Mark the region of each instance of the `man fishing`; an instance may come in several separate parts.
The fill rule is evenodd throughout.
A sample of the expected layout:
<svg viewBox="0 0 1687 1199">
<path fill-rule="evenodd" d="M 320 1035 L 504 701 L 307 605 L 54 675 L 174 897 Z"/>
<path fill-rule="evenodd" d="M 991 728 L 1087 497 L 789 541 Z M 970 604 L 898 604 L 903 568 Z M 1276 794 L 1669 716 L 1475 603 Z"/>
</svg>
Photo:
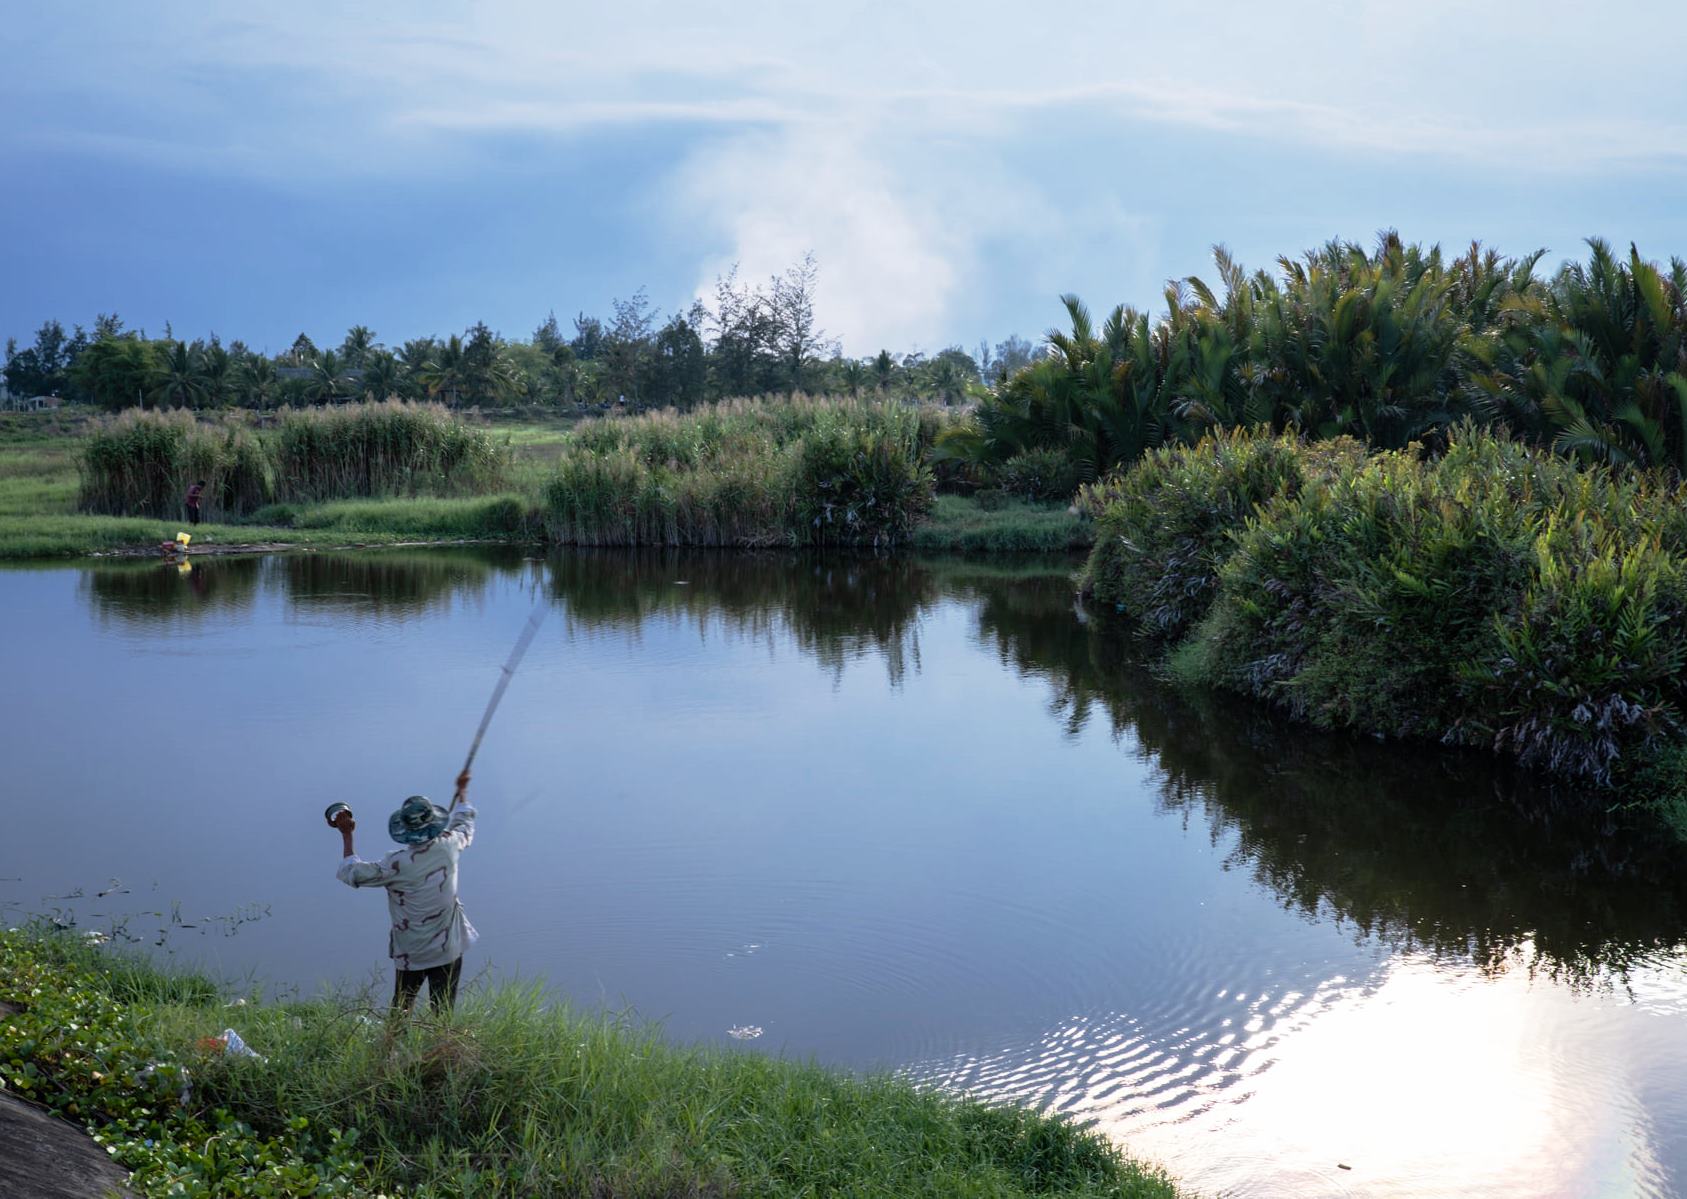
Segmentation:
<svg viewBox="0 0 1687 1199">
<path fill-rule="evenodd" d="M 437 1014 L 450 1011 L 454 1004 L 465 950 L 479 938 L 466 917 L 458 896 L 458 858 L 472 841 L 476 811 L 464 798 L 471 774 L 466 766 L 457 779 L 455 796 L 449 812 L 420 795 L 409 796 L 389 820 L 389 834 L 403 846 L 376 862 L 365 861 L 355 854 L 353 834 L 356 824 L 349 809 L 336 804 L 329 822 L 342 833 L 343 857 L 336 876 L 350 887 L 385 887 L 392 925 L 388 947 L 396 969 L 392 1009 L 409 1012 L 424 980 L 428 983 L 430 1005 Z"/>
</svg>

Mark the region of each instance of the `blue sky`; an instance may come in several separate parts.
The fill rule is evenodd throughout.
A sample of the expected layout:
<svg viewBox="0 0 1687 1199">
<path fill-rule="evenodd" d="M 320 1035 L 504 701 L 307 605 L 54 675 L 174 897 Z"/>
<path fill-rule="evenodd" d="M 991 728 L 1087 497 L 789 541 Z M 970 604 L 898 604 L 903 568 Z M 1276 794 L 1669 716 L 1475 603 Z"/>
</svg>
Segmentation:
<svg viewBox="0 0 1687 1199">
<path fill-rule="evenodd" d="M 329 342 L 360 321 L 389 343 L 485 322 L 523 338 L 548 313 L 601 312 L 642 286 L 664 311 L 684 306 L 734 261 L 748 278 L 767 277 L 812 248 L 820 262 L 819 318 L 851 355 L 1039 334 L 1059 317 L 1057 295 L 1076 290 L 1095 306 L 1155 304 L 1165 279 L 1209 271 L 1209 247 L 1222 241 L 1251 266 L 1338 236 L 1369 242 L 1380 227 L 1457 249 L 1474 237 L 1512 253 L 1545 247 L 1555 263 L 1600 234 L 1657 258 L 1686 253 L 1687 171 L 1687 4 L 1525 2 L 1116 4 L 1085 10 L 975 3 L 460 4 L 78 3 L 12 10 L 0 48 L 0 332 L 25 338 L 47 316 L 75 323 L 112 310 L 151 332 L 216 333 L 276 351 L 302 330 Z"/>
</svg>

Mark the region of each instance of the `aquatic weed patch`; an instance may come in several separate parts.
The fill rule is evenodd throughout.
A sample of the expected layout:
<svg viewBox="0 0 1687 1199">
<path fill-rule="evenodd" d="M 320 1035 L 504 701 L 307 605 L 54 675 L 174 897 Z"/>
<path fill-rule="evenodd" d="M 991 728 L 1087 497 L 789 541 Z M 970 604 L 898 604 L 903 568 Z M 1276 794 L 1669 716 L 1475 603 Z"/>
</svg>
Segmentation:
<svg viewBox="0 0 1687 1199">
<path fill-rule="evenodd" d="M 190 1058 L 169 1048 L 138 1010 L 113 994 L 125 987 L 124 972 L 102 969 L 96 958 L 56 943 L 56 939 L 11 931 L 0 934 L 0 997 L 20 1011 L 0 1021 L 0 1084 L 15 1094 L 86 1126 L 119 1164 L 132 1171 L 130 1186 L 142 1195 L 216 1199 L 274 1199 L 367 1194 L 354 1134 L 322 1129 L 305 1116 L 290 1117 L 275 1132 L 263 1133 L 223 1108 L 205 1106 L 194 1098 Z M 174 989 L 180 995 L 194 990 L 186 985 Z M 161 987 L 143 971 L 154 991 Z"/>
</svg>

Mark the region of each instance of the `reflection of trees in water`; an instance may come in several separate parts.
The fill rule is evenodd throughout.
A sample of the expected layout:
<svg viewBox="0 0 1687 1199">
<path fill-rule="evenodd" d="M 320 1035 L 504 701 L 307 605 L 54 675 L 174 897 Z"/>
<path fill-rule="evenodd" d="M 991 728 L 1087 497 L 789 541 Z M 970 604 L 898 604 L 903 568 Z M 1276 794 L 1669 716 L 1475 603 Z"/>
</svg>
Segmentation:
<svg viewBox="0 0 1687 1199">
<path fill-rule="evenodd" d="M 1177 693 L 1130 664 L 1131 646 L 1112 623 L 1074 620 L 1069 588 L 1057 580 L 1052 585 L 976 586 L 982 637 L 1018 670 L 1050 682 L 1056 714 L 1075 730 L 1098 713 L 1148 751 L 1163 773 L 1162 801 L 1168 811 L 1207 822 L 1213 839 L 1235 837 L 1229 865 L 1246 868 L 1289 907 L 1311 916 L 1325 912 L 1390 945 L 1458 956 L 1496 973 L 1518 964 L 1576 983 L 1618 979 L 1648 956 L 1687 944 L 1687 895 L 1680 852 L 1561 791 L 1480 755 L 1417 745 L 1380 745 L 1290 725 L 1260 706 L 1222 696 Z"/>
<path fill-rule="evenodd" d="M 512 550 L 474 550 L 383 551 L 196 558 L 185 572 L 176 565 L 152 561 L 105 564 L 83 571 L 78 587 L 96 613 L 134 624 L 162 624 L 250 610 L 261 591 L 282 593 L 294 604 L 354 615 L 409 616 L 448 608 L 453 600 L 480 598 L 493 577 L 522 571 L 523 556 Z"/>
<path fill-rule="evenodd" d="M 411 616 L 447 609 L 455 599 L 481 598 L 493 576 L 520 573 L 524 562 L 518 551 L 478 550 L 441 550 L 289 555 L 274 559 L 289 601 L 298 606 L 378 616 Z"/>
<path fill-rule="evenodd" d="M 552 593 L 564 602 L 570 621 L 584 628 L 636 632 L 647 618 L 679 616 L 705 631 L 716 621 L 739 635 L 771 641 L 782 634 L 836 675 L 849 661 L 881 655 L 893 684 L 900 683 L 909 668 L 919 669 L 918 617 L 938 599 L 931 575 L 907 558 L 783 553 L 588 550 L 559 552 L 550 558 Z"/>
<path fill-rule="evenodd" d="M 79 594 L 99 617 L 133 625 L 173 623 L 246 610 L 254 603 L 265 561 L 255 556 L 189 563 L 186 571 L 176 564 L 152 560 L 104 564 L 83 571 L 77 581 Z"/>
<path fill-rule="evenodd" d="M 1111 622 L 1081 620 L 1063 567 L 1022 569 L 837 554 L 568 551 L 547 560 L 550 592 L 579 626 L 637 632 L 646 619 L 677 617 L 775 643 L 785 637 L 834 673 L 853 660 L 882 655 L 894 684 L 919 664 L 918 620 L 946 597 L 976 606 L 980 639 L 1011 669 L 1049 684 L 1051 714 L 1075 734 L 1097 717 L 1142 746 L 1163 772 L 1162 802 L 1168 811 L 1206 823 L 1214 839 L 1234 838 L 1231 865 L 1245 868 L 1287 906 L 1310 915 L 1331 912 L 1366 938 L 1466 957 L 1493 971 L 1520 963 L 1577 981 L 1618 977 L 1640 957 L 1687 943 L 1687 879 L 1680 856 L 1540 785 L 1479 755 L 1411 745 L 1378 745 L 1289 725 L 1258 705 L 1214 695 L 1180 695 L 1130 665 L 1132 647 Z M 162 622 L 249 607 L 261 589 L 281 589 L 293 602 L 351 615 L 428 613 L 483 594 L 494 578 L 534 569 L 518 552 L 479 550 L 306 555 L 197 562 L 190 577 L 154 563 L 103 566 L 87 571 L 80 586 L 96 611 L 131 623 Z"/>
</svg>

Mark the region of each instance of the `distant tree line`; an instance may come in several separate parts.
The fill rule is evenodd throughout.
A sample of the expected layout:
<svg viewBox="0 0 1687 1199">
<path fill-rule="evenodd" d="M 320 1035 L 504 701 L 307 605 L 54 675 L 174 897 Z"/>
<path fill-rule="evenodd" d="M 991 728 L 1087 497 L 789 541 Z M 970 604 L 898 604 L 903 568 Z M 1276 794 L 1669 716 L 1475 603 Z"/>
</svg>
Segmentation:
<svg viewBox="0 0 1687 1199">
<path fill-rule="evenodd" d="M 819 268 L 811 254 L 761 286 L 740 280 L 736 267 L 716 281 L 712 301 L 661 315 L 642 290 L 614 302 L 608 319 L 579 313 L 566 330 L 552 312 L 526 340 L 507 339 L 483 323 L 444 337 L 420 337 L 389 347 L 367 325 L 352 326 L 338 346 L 321 347 L 302 332 L 286 351 L 272 356 L 218 336 L 180 340 L 167 325 L 162 338 L 151 338 L 107 313 L 67 334 L 59 320 L 44 322 L 30 346 L 7 342 L 3 376 L 13 397 L 54 395 L 103 407 L 271 408 L 393 397 L 437 400 L 453 407 L 537 405 L 562 409 L 687 407 L 728 396 L 803 391 L 853 395 L 875 391 L 955 402 L 980 385 L 997 383 L 1031 362 L 1039 351 L 1018 335 L 970 353 L 955 345 L 929 357 L 917 352 L 849 359 L 818 324 L 815 305 Z"/>
</svg>

